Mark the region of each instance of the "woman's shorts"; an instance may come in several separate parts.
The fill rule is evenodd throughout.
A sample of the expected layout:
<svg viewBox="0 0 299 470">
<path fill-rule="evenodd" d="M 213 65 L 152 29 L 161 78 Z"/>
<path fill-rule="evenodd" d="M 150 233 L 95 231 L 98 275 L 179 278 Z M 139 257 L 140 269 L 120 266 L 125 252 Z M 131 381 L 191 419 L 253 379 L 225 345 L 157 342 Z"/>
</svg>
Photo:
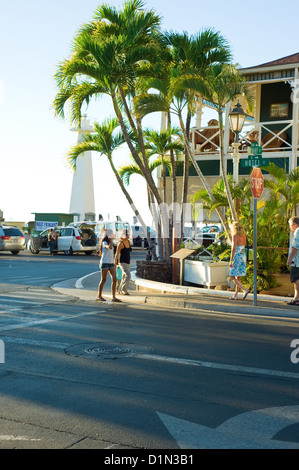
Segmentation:
<svg viewBox="0 0 299 470">
<path fill-rule="evenodd" d="M 113 269 L 111 268 L 115 268 L 115 265 L 112 263 L 113 264 L 109 263 L 104 263 L 100 265 L 100 269 L 103 270 L 107 269 L 108 270 Z"/>
<path fill-rule="evenodd" d="M 299 267 L 293 266 L 291 266 L 290 269 L 290 282 L 293 283 L 297 281 L 298 279 L 299 281 Z"/>
</svg>

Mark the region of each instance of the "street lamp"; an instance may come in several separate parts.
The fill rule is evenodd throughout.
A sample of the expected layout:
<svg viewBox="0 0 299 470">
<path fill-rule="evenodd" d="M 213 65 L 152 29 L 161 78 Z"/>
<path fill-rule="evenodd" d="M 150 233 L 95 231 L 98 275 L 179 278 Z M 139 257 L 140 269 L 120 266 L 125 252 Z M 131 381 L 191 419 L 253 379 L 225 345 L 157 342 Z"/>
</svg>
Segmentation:
<svg viewBox="0 0 299 470">
<path fill-rule="evenodd" d="M 234 180 L 236 184 L 238 183 L 239 165 L 239 161 L 241 156 L 239 152 L 240 143 L 239 140 L 239 135 L 242 130 L 246 117 L 247 116 L 243 109 L 238 101 L 235 107 L 229 114 L 230 126 L 235 135 L 235 140 L 232 145 L 234 150 L 233 153 L 233 174 Z"/>
</svg>

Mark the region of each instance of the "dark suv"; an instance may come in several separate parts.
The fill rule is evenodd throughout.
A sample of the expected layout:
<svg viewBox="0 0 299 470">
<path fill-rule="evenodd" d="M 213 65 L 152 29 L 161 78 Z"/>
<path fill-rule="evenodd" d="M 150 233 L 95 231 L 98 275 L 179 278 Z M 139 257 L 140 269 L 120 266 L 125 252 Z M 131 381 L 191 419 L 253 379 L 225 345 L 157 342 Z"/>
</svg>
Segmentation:
<svg viewBox="0 0 299 470">
<path fill-rule="evenodd" d="M 7 226 L 5 225 L 1 226 L 0 224 L 0 251 L 11 251 L 12 254 L 16 255 L 20 251 L 25 249 L 25 236 L 22 231 L 18 228 L 14 226 Z"/>
</svg>

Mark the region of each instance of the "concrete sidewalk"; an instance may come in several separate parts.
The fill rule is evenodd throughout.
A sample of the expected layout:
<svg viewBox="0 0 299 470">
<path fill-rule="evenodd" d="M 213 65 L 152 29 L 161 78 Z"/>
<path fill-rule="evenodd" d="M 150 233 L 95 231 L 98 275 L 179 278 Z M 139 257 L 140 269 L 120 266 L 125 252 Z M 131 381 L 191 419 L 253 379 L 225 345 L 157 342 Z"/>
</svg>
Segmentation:
<svg viewBox="0 0 299 470">
<path fill-rule="evenodd" d="M 299 307 L 287 305 L 286 302 L 290 300 L 290 297 L 285 297 L 266 295 L 257 295 L 257 306 L 253 306 L 253 294 L 249 294 L 247 298 L 243 301 L 240 293 L 240 300 L 231 300 L 232 292 L 205 288 L 199 288 L 188 286 L 178 286 L 137 278 L 133 272 L 130 287 L 129 296 L 120 295 L 118 296 L 124 304 L 146 304 L 150 306 L 173 309 L 177 308 L 210 313 L 227 313 L 247 315 L 253 315 L 299 319 Z M 59 292 L 79 299 L 83 301 L 93 301 L 98 304 L 96 300 L 98 284 L 100 279 L 100 274 L 97 272 L 80 279 L 73 279 L 53 285 L 52 289 Z M 105 302 L 100 302 L 101 307 L 108 305 L 122 305 L 111 302 L 110 280 L 107 278 L 103 294 L 107 301 Z"/>
</svg>

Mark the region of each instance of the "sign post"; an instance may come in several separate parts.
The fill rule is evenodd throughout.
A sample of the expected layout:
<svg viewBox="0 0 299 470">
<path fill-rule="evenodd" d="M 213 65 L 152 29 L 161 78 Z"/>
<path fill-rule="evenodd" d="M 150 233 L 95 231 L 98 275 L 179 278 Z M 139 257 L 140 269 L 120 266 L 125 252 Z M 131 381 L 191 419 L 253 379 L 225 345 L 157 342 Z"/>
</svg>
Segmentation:
<svg viewBox="0 0 299 470">
<path fill-rule="evenodd" d="M 174 253 L 170 256 L 171 258 L 180 260 L 180 285 L 183 285 L 184 271 L 184 269 L 185 259 L 195 251 L 195 250 L 183 248 Z"/>
<path fill-rule="evenodd" d="M 254 259 L 253 276 L 254 280 L 253 289 L 253 305 L 256 306 L 257 304 L 257 199 L 261 197 L 263 190 L 264 185 L 263 184 L 263 176 L 261 171 L 259 167 L 254 167 L 252 171 L 250 179 L 251 185 L 251 190 L 254 197 L 254 238 L 253 245 Z"/>
</svg>

